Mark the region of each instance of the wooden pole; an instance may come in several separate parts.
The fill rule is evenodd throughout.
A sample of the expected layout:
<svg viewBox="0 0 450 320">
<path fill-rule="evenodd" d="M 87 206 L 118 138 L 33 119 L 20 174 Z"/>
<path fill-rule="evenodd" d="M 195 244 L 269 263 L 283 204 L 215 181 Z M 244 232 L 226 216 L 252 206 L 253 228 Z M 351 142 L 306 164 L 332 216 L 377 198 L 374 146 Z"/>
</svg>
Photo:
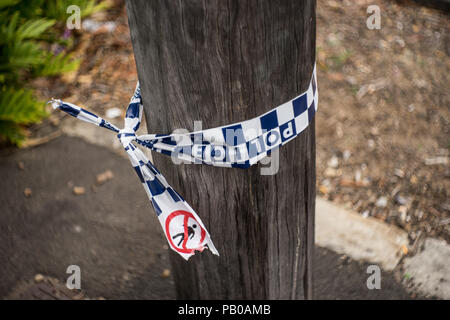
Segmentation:
<svg viewBox="0 0 450 320">
<path fill-rule="evenodd" d="M 194 129 L 193 122 L 200 119 L 203 129 L 225 125 L 255 117 L 289 100 L 307 89 L 315 61 L 315 0 L 227 0 L 199 1 L 127 0 L 126 5 L 148 128 L 151 133 L 170 133 L 176 128 Z M 314 122 L 298 137 L 279 149 L 279 172 L 274 175 L 260 175 L 261 165 L 247 169 L 234 169 L 197 165 L 175 165 L 167 156 L 154 154 L 155 163 L 171 185 L 182 194 L 200 216 L 208 229 L 221 257 L 215 256 L 206 251 L 185 261 L 175 253 L 170 253 L 178 299 L 307 299 L 312 297 L 312 261 L 314 241 L 315 177 L 315 127 Z"/>
</svg>

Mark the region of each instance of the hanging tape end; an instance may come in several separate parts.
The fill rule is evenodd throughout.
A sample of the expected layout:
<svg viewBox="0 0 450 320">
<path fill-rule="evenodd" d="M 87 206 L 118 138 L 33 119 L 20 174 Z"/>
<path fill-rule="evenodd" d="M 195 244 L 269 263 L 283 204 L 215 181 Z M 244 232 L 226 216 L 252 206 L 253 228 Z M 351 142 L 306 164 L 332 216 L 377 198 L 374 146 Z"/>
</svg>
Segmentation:
<svg viewBox="0 0 450 320">
<path fill-rule="evenodd" d="M 56 109 L 58 108 L 62 105 L 62 101 L 59 99 L 55 99 L 53 98 L 46 103 L 48 104 L 52 104 L 50 105 L 54 108 L 52 109 Z"/>
</svg>

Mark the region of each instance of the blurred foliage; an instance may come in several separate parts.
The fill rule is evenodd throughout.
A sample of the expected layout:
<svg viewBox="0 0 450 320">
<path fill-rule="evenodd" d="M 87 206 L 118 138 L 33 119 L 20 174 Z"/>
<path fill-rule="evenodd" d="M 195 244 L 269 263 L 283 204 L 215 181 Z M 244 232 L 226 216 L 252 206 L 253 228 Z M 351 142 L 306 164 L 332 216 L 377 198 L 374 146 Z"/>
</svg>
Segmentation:
<svg viewBox="0 0 450 320">
<path fill-rule="evenodd" d="M 94 0 L 31 0 L 27 1 L 15 0 L 0 0 L 0 138 L 19 145 L 24 139 L 23 125 L 39 122 L 46 115 L 45 108 L 45 102 L 38 100 L 33 93 L 32 89 L 26 88 L 29 80 L 36 77 L 59 75 L 63 73 L 76 70 L 80 62 L 67 53 L 72 44 L 72 40 L 69 36 L 70 32 L 64 28 L 66 21 L 71 14 L 66 12 L 69 5 L 77 5 L 80 9 L 80 14 L 83 18 L 107 7 L 107 2 L 98 2 Z"/>
</svg>

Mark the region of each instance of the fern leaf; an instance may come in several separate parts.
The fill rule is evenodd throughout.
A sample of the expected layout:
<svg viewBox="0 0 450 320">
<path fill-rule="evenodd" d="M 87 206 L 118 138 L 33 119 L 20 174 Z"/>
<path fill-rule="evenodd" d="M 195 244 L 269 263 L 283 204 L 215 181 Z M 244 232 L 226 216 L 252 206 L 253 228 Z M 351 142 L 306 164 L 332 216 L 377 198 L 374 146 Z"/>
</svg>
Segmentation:
<svg viewBox="0 0 450 320">
<path fill-rule="evenodd" d="M 21 89 L 17 90 L 13 88 L 7 88 L 1 92 L 0 103 L 0 121 L 6 121 L 18 124 L 27 124 L 40 121 L 46 114 L 45 109 L 45 104 L 35 99 L 31 90 Z"/>
<path fill-rule="evenodd" d="M 63 53 L 55 56 L 51 54 L 48 54 L 44 62 L 40 67 L 35 69 L 34 74 L 36 76 L 49 76 L 58 75 L 67 72 L 73 71 L 78 69 L 80 61 L 76 59 L 72 59 L 72 55 L 66 55 Z"/>
<path fill-rule="evenodd" d="M 19 2 L 21 1 L 19 0 L 0 0 L 0 9 L 1 9 L 12 6 L 18 3 Z"/>
<path fill-rule="evenodd" d="M 55 23 L 55 20 L 48 20 L 44 18 L 41 19 L 33 20 L 28 21 L 17 29 L 16 34 L 17 41 L 24 39 L 34 38 L 38 38 L 38 37 Z"/>
</svg>

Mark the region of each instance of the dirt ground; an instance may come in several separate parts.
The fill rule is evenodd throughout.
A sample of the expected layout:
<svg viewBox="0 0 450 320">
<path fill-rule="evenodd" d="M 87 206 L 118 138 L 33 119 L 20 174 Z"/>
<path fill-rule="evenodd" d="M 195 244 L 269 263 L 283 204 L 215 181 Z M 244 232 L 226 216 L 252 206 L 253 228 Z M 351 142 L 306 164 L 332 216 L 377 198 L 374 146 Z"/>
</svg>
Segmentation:
<svg viewBox="0 0 450 320">
<path fill-rule="evenodd" d="M 449 154 L 450 142 L 448 76 L 450 71 L 449 48 L 449 14 L 417 5 L 411 1 L 317 0 L 317 58 L 320 101 L 317 117 L 317 186 L 319 195 L 353 209 L 365 216 L 371 216 L 399 226 L 407 231 L 412 243 L 425 236 L 441 238 L 450 242 L 450 202 L 448 198 L 450 187 Z M 84 60 L 78 73 L 66 75 L 61 79 L 37 79 L 33 85 L 38 88 L 43 98 L 56 97 L 87 107 L 103 116 L 108 108 L 118 107 L 123 111 L 138 80 L 125 10 L 122 1 L 116 1 L 113 7 L 92 17 L 93 22 L 114 22 L 113 31 L 104 26 L 96 30 L 78 32 L 76 55 Z M 32 138 L 57 130 L 62 113 L 54 113 L 48 120 L 30 129 Z M 369 4 L 378 4 L 381 12 L 381 29 L 369 30 L 366 25 L 366 10 Z"/>
<path fill-rule="evenodd" d="M 449 15 L 438 11 L 418 6 L 409 2 L 377 1 L 381 10 L 381 30 L 370 30 L 365 26 L 366 7 L 374 1 L 343 1 L 343 6 L 336 1 L 319 1 L 317 21 L 317 61 L 319 66 L 320 110 L 317 115 L 318 126 L 317 151 L 318 191 L 326 198 L 344 204 L 366 216 L 372 216 L 398 225 L 407 231 L 412 241 L 424 235 L 450 240 L 450 203 L 448 197 L 450 186 L 448 159 L 450 144 L 449 126 L 450 114 L 448 88 L 448 75 L 450 70 L 449 49 Z"/>
</svg>

